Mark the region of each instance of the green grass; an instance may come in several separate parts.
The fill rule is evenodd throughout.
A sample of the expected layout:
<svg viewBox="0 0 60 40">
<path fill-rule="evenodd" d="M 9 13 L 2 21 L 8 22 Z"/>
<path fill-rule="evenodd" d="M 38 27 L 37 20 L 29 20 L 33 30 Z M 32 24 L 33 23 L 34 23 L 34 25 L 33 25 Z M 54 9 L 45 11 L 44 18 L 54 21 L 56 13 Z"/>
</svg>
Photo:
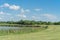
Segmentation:
<svg viewBox="0 0 60 40">
<path fill-rule="evenodd" d="M 41 31 L 47 29 L 44 27 L 19 27 L 20 29 L 15 30 L 17 29 L 11 29 L 5 30 L 1 29 L 0 32 L 0 36 L 13 34 L 23 34 L 35 32 Z"/>
<path fill-rule="evenodd" d="M 0 24 L 0 26 L 5 27 L 3 26 L 12 27 L 20 27 L 20 25 L 18 24 Z"/>
<path fill-rule="evenodd" d="M 50 25 L 48 29 L 42 31 L 30 33 L 22 34 L 13 34 L 15 35 L 11 34 L 11 35 L 0 36 L 0 40 L 60 40 L 60 25 Z"/>
</svg>

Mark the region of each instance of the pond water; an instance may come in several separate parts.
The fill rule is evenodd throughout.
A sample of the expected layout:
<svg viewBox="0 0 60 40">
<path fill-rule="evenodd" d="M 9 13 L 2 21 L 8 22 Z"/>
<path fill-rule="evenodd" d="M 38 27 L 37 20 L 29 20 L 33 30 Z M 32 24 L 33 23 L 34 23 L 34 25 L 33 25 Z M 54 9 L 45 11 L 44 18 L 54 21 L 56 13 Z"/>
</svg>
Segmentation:
<svg viewBox="0 0 60 40">
<path fill-rule="evenodd" d="M 9 27 L 3 26 L 5 27 L 1 26 L 0 25 L 0 30 L 5 30 L 14 29 L 18 30 L 16 29 L 20 29 L 20 27 Z"/>
</svg>

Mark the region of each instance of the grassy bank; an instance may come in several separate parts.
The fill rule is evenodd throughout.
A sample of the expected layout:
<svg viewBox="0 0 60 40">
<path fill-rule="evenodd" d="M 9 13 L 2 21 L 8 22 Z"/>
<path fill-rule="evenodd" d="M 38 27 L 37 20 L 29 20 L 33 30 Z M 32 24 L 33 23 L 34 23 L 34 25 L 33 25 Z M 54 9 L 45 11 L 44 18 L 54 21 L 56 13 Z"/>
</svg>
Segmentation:
<svg viewBox="0 0 60 40">
<path fill-rule="evenodd" d="M 49 25 L 49 28 L 45 30 L 37 32 L 24 34 L 20 34 L 12 35 L 14 34 L 10 35 L 0 36 L 0 40 L 60 40 L 60 25 Z"/>
<path fill-rule="evenodd" d="M 0 26 L 5 27 L 3 26 L 12 27 L 20 27 L 20 25 L 18 24 L 0 24 Z"/>
<path fill-rule="evenodd" d="M 47 26 L 45 25 L 27 25 L 15 24 L 0 24 L 0 26 L 5 27 L 3 26 L 12 27 L 36 27 Z"/>
</svg>

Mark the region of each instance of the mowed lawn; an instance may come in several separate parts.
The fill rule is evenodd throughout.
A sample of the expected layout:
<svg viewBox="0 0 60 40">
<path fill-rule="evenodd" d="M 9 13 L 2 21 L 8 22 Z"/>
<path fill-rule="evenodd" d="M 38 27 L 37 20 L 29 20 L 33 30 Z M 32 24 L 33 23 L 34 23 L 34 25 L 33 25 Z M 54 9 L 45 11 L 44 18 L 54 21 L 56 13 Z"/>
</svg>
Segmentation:
<svg viewBox="0 0 60 40">
<path fill-rule="evenodd" d="M 60 25 L 50 25 L 48 29 L 38 32 L 30 33 L 23 34 L 19 34 L 11 35 L 13 34 L 10 35 L 0 36 L 0 40 L 60 40 Z"/>
</svg>

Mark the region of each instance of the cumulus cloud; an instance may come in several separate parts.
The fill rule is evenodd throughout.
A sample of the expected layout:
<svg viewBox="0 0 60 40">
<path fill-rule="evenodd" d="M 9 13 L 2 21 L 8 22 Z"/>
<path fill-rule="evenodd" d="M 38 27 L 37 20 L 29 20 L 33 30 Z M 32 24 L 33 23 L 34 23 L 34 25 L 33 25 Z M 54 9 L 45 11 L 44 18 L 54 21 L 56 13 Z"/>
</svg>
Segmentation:
<svg viewBox="0 0 60 40">
<path fill-rule="evenodd" d="M 39 8 L 33 10 L 38 11 L 43 10 L 41 9 L 37 9 Z"/>
<path fill-rule="evenodd" d="M 22 14 L 24 15 L 18 14 L 17 16 L 22 18 L 26 18 L 26 15 Z"/>
<path fill-rule="evenodd" d="M 17 10 L 20 9 L 20 6 L 12 5 L 8 7 L 10 8 L 9 9 Z"/>
<path fill-rule="evenodd" d="M 33 20 L 40 20 L 42 18 L 40 16 L 34 15 L 32 17 Z"/>
<path fill-rule="evenodd" d="M 30 10 L 28 9 L 23 9 L 22 7 L 21 11 L 21 15 L 22 14 L 30 12 Z"/>
<path fill-rule="evenodd" d="M 6 13 L 2 11 L 0 11 L 0 15 L 4 16 L 3 15 L 11 16 L 11 14 L 10 13 Z"/>
<path fill-rule="evenodd" d="M 31 11 L 28 9 L 24 9 L 22 7 L 20 11 L 21 13 L 17 15 L 15 15 L 23 19 L 26 19 L 27 17 L 25 14 Z"/>
<path fill-rule="evenodd" d="M 10 5 L 8 3 L 4 3 L 3 7 L 9 7 Z"/>
<path fill-rule="evenodd" d="M 5 14 L 2 10 L 0 13 L 1 14 Z"/>
<path fill-rule="evenodd" d="M 15 5 L 11 5 L 7 3 L 4 3 L 4 4 L 0 6 L 1 7 L 8 7 L 9 9 L 16 10 L 20 9 L 20 6 Z"/>
<path fill-rule="evenodd" d="M 58 18 L 54 15 L 50 14 L 43 14 L 43 16 L 49 19 L 56 19 Z"/>
<path fill-rule="evenodd" d="M 36 16 L 32 16 L 32 19 L 36 19 Z"/>
<path fill-rule="evenodd" d="M 26 18 L 26 15 L 19 15 L 23 18 Z"/>
<path fill-rule="evenodd" d="M 30 12 L 30 10 L 28 9 L 24 10 L 27 12 Z"/>
<path fill-rule="evenodd" d="M 22 7 L 21 12 L 22 15 L 25 11 Z"/>
</svg>

